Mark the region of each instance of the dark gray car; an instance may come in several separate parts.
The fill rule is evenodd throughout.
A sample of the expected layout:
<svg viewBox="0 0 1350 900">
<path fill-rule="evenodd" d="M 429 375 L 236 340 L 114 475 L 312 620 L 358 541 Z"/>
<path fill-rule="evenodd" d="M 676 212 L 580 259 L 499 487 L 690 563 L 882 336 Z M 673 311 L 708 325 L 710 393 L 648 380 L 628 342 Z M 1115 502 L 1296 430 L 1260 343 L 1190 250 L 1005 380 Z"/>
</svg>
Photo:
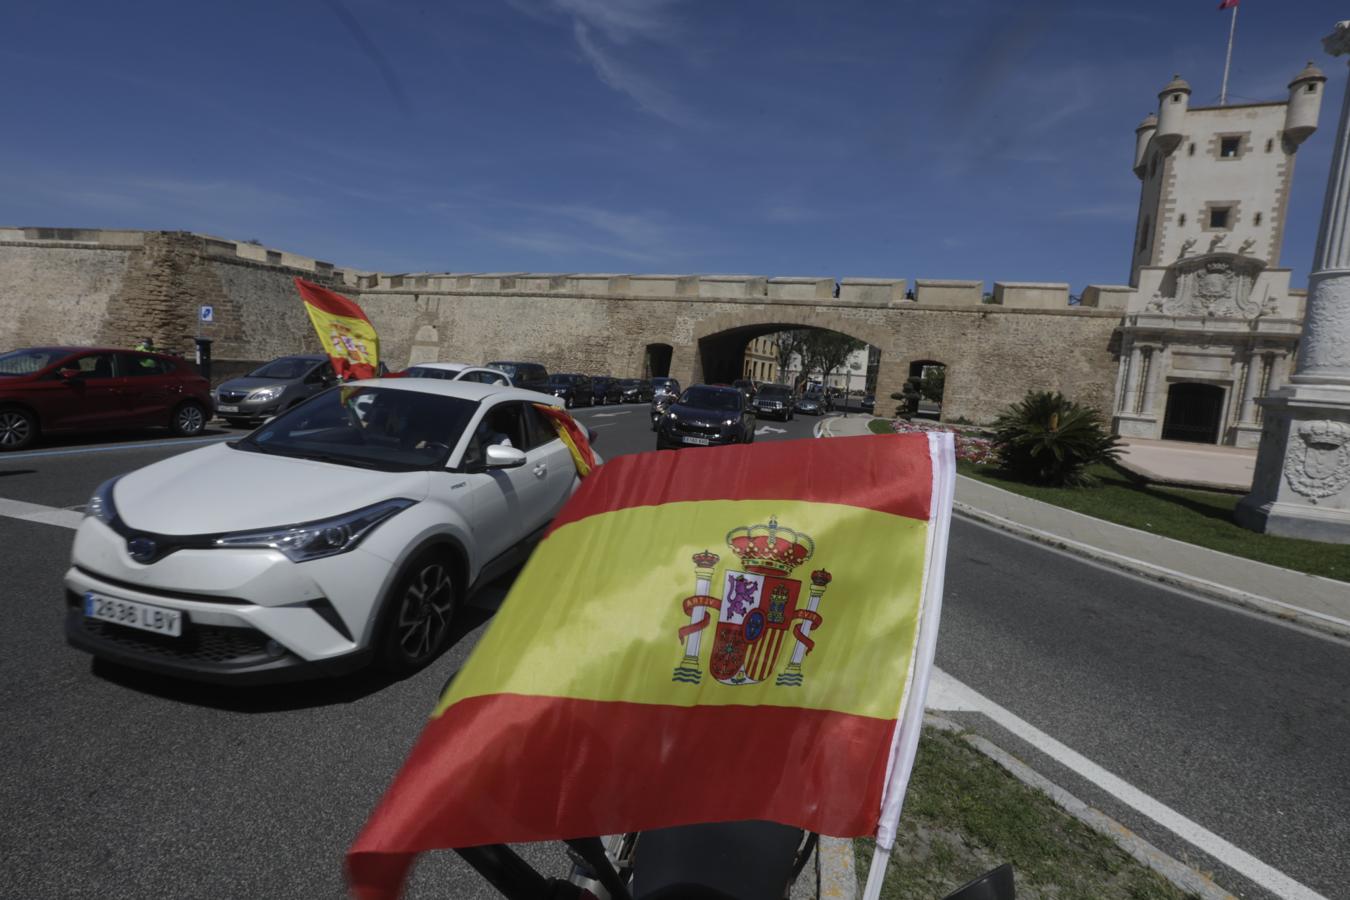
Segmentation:
<svg viewBox="0 0 1350 900">
<path fill-rule="evenodd" d="M 214 392 L 217 414 L 232 425 L 240 426 L 256 424 L 321 392 L 339 382 L 327 355 L 296 355 L 276 359 L 242 377 L 223 382 Z"/>
</svg>

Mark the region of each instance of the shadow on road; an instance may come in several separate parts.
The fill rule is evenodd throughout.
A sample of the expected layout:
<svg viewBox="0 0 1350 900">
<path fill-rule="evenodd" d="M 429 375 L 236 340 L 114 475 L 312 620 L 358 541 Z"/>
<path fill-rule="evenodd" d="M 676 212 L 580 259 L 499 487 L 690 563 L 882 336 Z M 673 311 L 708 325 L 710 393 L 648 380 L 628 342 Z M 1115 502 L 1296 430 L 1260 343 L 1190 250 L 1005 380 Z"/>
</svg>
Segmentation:
<svg viewBox="0 0 1350 900">
<path fill-rule="evenodd" d="M 0 477 L 35 474 L 36 470 L 30 469 L 16 469 L 12 470 L 0 470 Z"/>
</svg>

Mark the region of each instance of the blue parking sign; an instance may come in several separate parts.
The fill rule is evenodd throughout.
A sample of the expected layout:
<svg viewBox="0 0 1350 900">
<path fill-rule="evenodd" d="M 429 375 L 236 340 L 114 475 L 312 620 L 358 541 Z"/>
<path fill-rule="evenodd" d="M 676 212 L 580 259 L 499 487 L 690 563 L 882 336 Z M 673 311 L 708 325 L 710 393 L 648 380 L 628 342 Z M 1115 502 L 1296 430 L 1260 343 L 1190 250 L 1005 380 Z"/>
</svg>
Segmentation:
<svg viewBox="0 0 1350 900">
<path fill-rule="evenodd" d="M 214 307 L 210 305 L 201 305 L 199 313 L 200 321 L 203 323 L 213 323 L 214 319 Z"/>
</svg>

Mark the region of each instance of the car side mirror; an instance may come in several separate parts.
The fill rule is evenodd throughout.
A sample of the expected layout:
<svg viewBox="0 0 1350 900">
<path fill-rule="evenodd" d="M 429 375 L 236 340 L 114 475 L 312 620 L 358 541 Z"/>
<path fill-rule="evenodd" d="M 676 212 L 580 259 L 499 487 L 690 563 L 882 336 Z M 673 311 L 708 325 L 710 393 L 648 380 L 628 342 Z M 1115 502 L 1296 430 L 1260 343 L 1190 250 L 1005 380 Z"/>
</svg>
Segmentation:
<svg viewBox="0 0 1350 900">
<path fill-rule="evenodd" d="M 491 445 L 486 448 L 485 459 L 486 468 L 516 468 L 524 465 L 527 460 L 525 452 L 517 448 L 498 445 Z"/>
</svg>

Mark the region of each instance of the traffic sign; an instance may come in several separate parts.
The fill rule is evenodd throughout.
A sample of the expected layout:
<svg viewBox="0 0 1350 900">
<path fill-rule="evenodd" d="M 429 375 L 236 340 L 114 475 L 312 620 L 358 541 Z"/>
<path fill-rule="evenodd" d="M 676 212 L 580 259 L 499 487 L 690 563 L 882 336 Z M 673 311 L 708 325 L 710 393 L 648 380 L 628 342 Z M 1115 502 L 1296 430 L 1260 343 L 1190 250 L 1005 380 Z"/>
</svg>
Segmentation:
<svg viewBox="0 0 1350 900">
<path fill-rule="evenodd" d="M 202 323 L 214 323 L 214 307 L 211 305 L 201 305 L 199 312 L 199 318 Z"/>
</svg>

